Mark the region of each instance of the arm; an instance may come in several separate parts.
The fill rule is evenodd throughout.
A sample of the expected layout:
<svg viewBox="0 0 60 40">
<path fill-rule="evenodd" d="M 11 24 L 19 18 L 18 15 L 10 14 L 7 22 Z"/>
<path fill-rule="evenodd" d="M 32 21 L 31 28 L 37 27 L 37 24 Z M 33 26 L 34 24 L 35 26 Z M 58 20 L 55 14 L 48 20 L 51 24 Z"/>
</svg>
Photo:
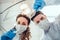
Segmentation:
<svg viewBox="0 0 60 40">
<path fill-rule="evenodd" d="M 55 23 L 54 23 L 57 27 L 59 32 L 60 30 L 60 15 L 58 15 L 55 20 Z"/>
<path fill-rule="evenodd" d="M 52 24 L 51 22 L 50 28 L 48 33 L 50 37 L 54 40 L 60 40 L 60 18 L 56 17 L 59 19 L 56 19 Z"/>
</svg>

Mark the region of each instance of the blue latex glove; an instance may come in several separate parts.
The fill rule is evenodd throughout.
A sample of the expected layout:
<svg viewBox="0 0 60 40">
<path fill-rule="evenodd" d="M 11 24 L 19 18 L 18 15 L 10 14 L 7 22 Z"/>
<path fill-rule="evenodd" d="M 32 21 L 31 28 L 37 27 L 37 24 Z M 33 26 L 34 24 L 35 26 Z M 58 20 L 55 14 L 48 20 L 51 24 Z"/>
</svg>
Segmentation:
<svg viewBox="0 0 60 40">
<path fill-rule="evenodd" d="M 33 7 L 35 11 L 38 11 L 38 9 L 42 9 L 46 4 L 45 4 L 44 0 L 35 0 L 34 6 Z"/>
<path fill-rule="evenodd" d="M 13 38 L 14 36 L 15 38 L 16 33 L 13 32 L 17 30 L 15 29 L 11 29 L 11 30 L 1 36 L 1 40 L 12 40 Z"/>
</svg>

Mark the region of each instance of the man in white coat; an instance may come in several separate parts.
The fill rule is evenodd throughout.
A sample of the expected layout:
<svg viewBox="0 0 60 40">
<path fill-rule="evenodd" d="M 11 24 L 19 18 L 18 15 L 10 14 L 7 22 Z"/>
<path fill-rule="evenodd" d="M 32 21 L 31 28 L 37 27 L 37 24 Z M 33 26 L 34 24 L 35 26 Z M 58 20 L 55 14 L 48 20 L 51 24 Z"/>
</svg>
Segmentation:
<svg viewBox="0 0 60 40">
<path fill-rule="evenodd" d="M 48 39 L 53 40 L 60 40 L 60 20 L 55 20 L 54 22 L 50 23 L 47 18 L 47 16 L 40 11 L 37 11 L 32 17 L 31 19 L 35 24 L 36 25 L 41 28 L 44 29 L 45 33 L 47 36 L 45 39 L 45 40 L 47 39 L 50 40 Z M 49 36 L 49 37 L 48 38 L 48 36 Z"/>
</svg>

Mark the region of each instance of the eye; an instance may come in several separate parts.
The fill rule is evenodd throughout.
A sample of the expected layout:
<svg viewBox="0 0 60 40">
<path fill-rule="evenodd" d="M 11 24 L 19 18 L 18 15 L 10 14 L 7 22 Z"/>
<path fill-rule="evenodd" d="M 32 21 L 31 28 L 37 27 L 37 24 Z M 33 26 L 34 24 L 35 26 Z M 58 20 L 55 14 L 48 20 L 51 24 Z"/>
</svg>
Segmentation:
<svg viewBox="0 0 60 40">
<path fill-rule="evenodd" d="M 25 21 L 24 23 L 23 21 L 22 25 L 26 25 Z"/>
<path fill-rule="evenodd" d="M 20 24 L 20 22 L 17 23 Z"/>
<path fill-rule="evenodd" d="M 44 20 L 43 16 L 42 18 L 41 16 L 40 20 Z"/>
</svg>

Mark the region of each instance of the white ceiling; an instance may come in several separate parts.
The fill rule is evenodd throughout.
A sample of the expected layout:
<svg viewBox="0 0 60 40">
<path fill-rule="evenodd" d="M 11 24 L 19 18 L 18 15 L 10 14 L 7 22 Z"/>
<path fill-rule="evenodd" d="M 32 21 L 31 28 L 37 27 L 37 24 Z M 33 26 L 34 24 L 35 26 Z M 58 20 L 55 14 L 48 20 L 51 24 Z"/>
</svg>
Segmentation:
<svg viewBox="0 0 60 40">
<path fill-rule="evenodd" d="M 13 0 L 0 0 L 0 4 L 1 3 L 13 2 Z"/>
<path fill-rule="evenodd" d="M 1 5 L 0 9 L 1 7 L 0 13 L 2 11 L 12 4 L 13 4 L 17 2 L 21 0 L 0 0 L 0 5 Z M 46 3 L 46 5 L 58 4 L 60 4 L 60 0 L 44 0 Z M 35 0 L 26 0 L 30 3 Z M 8 5 L 8 6 L 7 7 L 7 5 Z"/>
<path fill-rule="evenodd" d="M 60 0 L 44 0 L 48 3 L 60 3 Z M 9 2 L 18 1 L 16 0 L 0 0 L 0 3 L 5 3 Z M 21 0 L 18 0 L 19 1 Z"/>
<path fill-rule="evenodd" d="M 15 1 L 17 0 L 0 0 L 0 4 L 2 5 L 1 11 L 2 11 L 12 4 L 14 3 L 12 2 L 17 2 L 21 0 Z M 57 0 L 45 0 L 48 5 L 51 4 L 58 3 L 60 4 L 60 0 L 55 1 Z M 47 11 L 46 10 L 51 10 L 47 8 L 46 9 L 45 11 L 47 12 L 45 13 L 49 13 L 47 15 L 51 12 Z M 5 23 L 4 25 L 7 26 L 8 24 Z M 31 0 L 27 1 L 30 2 L 31 2 Z M 57 11 L 57 13 L 60 13 L 60 12 Z M 54 14 L 52 15 L 55 15 L 55 11 Z M 7 22 L 9 22 L 8 20 Z M 49 3 L 50 4 L 48 4 L 48 3 Z M 52 8 L 51 7 L 51 9 L 52 9 Z M 59 9 L 59 8 L 58 7 L 58 9 Z M 51 11 L 52 13 L 52 10 Z M 14 11 L 13 10 L 13 12 L 14 12 Z M 11 14 L 10 13 L 10 15 L 11 15 Z M 11 19 L 10 18 L 10 20 L 11 20 Z M 51 21 L 51 20 L 50 19 L 50 21 Z M 9 25 L 9 26 L 10 26 L 11 25 Z"/>
<path fill-rule="evenodd" d="M 7 8 L 12 5 L 22 0 L 0 0 L 0 6 L 1 4 L 0 8 L 0 10 L 1 8 L 0 13 Z M 32 0 L 26 0 L 30 6 L 31 4 L 32 6 L 32 3 L 33 1 Z M 31 1 L 32 1 L 32 2 L 29 2 Z"/>
</svg>

